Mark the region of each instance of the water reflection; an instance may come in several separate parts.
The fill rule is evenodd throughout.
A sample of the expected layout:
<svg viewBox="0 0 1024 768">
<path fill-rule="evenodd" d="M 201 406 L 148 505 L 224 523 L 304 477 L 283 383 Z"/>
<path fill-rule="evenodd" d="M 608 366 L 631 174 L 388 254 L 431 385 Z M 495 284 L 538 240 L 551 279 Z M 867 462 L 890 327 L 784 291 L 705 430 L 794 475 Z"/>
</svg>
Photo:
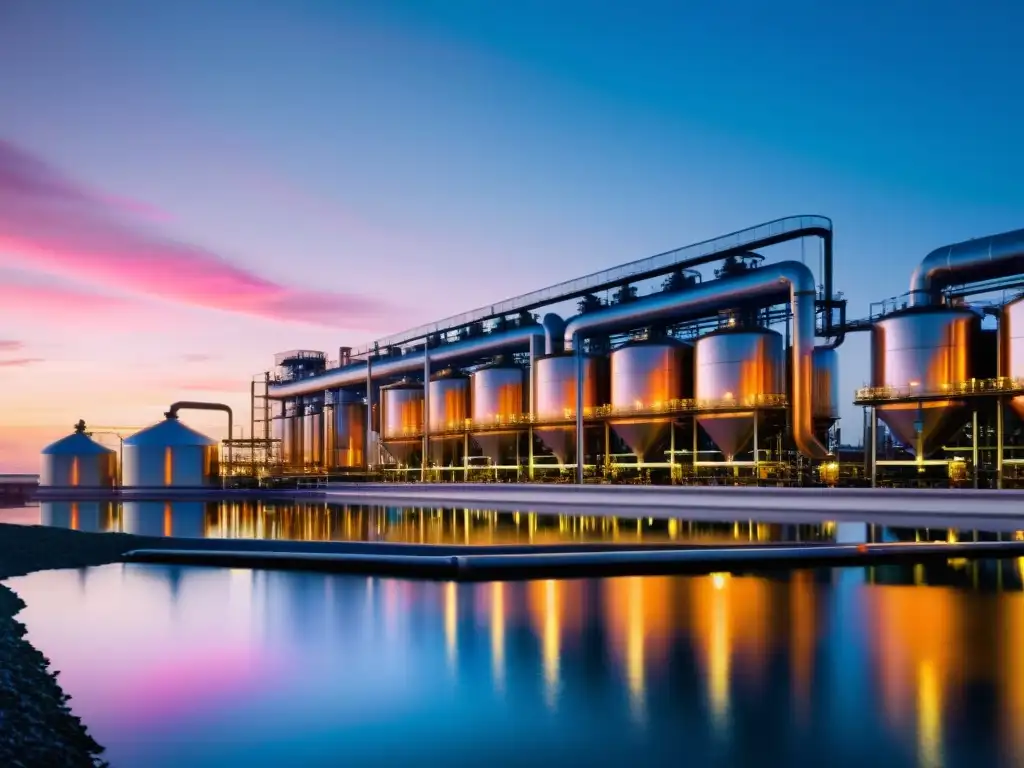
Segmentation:
<svg viewBox="0 0 1024 768">
<path fill-rule="evenodd" d="M 79 712 L 111 750 L 113 764 L 243 764 L 254 759 L 297 765 L 344 753 L 350 761 L 472 764 L 510 753 L 516 765 L 578 759 L 584 762 L 767 765 L 839 765 L 975 766 L 1024 764 L 1024 598 L 1021 560 L 971 567 L 929 566 L 920 587 L 912 567 L 800 572 L 777 578 L 734 576 L 632 578 L 463 585 L 260 571 L 109 566 L 83 572 L 42 572 L 12 581 L 29 605 L 24 615 L 33 641 L 55 662 Z"/>
</svg>

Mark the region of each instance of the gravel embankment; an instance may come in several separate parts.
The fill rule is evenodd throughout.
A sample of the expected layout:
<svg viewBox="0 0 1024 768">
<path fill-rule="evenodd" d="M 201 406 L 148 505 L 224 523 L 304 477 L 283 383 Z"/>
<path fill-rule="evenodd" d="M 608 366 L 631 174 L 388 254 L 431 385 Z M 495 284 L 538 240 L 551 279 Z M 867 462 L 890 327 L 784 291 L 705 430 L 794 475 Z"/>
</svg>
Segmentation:
<svg viewBox="0 0 1024 768">
<path fill-rule="evenodd" d="M 26 604 L 11 590 L 0 583 L 0 765 L 11 768 L 106 766 L 101 757 L 103 749 L 89 734 L 83 723 L 70 711 L 69 698 L 58 684 L 57 673 L 49 670 L 49 660 L 25 639 L 26 627 L 14 618 Z M 113 562 L 139 542 L 136 537 L 115 534 L 91 535 L 61 529 L 0 524 L 0 580 L 44 569 L 81 567 Z"/>
</svg>

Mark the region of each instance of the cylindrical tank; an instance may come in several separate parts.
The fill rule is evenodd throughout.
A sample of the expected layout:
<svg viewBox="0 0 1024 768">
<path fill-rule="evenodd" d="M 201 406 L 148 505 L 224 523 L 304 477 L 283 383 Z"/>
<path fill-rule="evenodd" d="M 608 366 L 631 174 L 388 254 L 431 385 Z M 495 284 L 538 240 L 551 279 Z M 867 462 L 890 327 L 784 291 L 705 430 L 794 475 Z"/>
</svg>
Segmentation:
<svg viewBox="0 0 1024 768">
<path fill-rule="evenodd" d="M 422 384 L 404 380 L 380 389 L 383 414 L 382 439 L 384 448 L 399 462 L 409 465 L 420 451 L 421 445 L 419 438 L 423 430 L 424 392 Z"/>
<path fill-rule="evenodd" d="M 508 364 L 492 364 L 474 371 L 471 375 L 472 421 L 477 428 L 472 437 L 492 466 L 510 466 L 516 461 L 517 445 L 522 430 L 514 427 L 507 429 L 494 427 L 519 421 L 528 410 L 527 387 L 524 386 L 525 372 L 523 368 Z"/>
<path fill-rule="evenodd" d="M 358 395 L 342 390 L 338 390 L 333 393 L 333 403 L 325 412 L 325 452 L 326 460 L 333 468 L 356 468 L 365 466 L 366 432 L 366 405 Z"/>
<path fill-rule="evenodd" d="M 633 417 L 622 415 L 632 411 L 650 412 L 667 408 L 671 401 L 689 397 L 692 392 L 692 346 L 672 338 L 628 343 L 610 353 L 610 403 L 617 417 L 610 421 L 611 427 L 641 461 L 647 458 L 667 434 L 673 418 L 669 415 Z"/>
<path fill-rule="evenodd" d="M 1024 380 L 1024 295 L 1003 307 L 1000 323 L 1000 376 Z M 1024 396 L 1017 396 L 1010 401 L 1011 408 L 1020 418 L 1024 419 Z"/>
<path fill-rule="evenodd" d="M 535 359 L 535 416 L 538 422 L 570 421 L 575 418 L 576 402 L 576 362 L 574 354 L 545 356 Z M 583 367 L 583 389 L 582 396 L 584 412 L 604 404 L 606 387 L 606 358 L 594 355 L 584 355 L 582 359 Z M 565 425 L 536 427 L 535 433 L 562 464 L 575 462 L 575 427 Z"/>
<path fill-rule="evenodd" d="M 105 532 L 113 530 L 115 518 L 113 503 L 108 501 L 58 501 L 58 502 L 40 502 L 40 523 L 45 526 L 59 527 L 88 532 Z"/>
<path fill-rule="evenodd" d="M 122 532 L 157 537 L 205 538 L 208 512 L 213 512 L 212 518 L 216 516 L 217 504 L 210 502 L 186 501 L 125 501 L 122 506 Z"/>
<path fill-rule="evenodd" d="M 312 468 L 317 467 L 322 467 L 324 463 L 323 445 L 324 431 L 324 421 L 323 404 L 319 402 L 307 404 L 303 430 L 303 460 L 304 466 Z"/>
<path fill-rule="evenodd" d="M 916 454 L 920 450 L 926 458 L 962 427 L 966 418 L 965 402 L 954 397 L 960 385 L 972 377 L 973 344 L 980 329 L 980 317 L 967 309 L 939 307 L 924 307 L 901 311 L 877 321 L 872 328 L 872 386 L 891 390 L 902 401 L 878 406 L 878 414 L 904 448 Z M 947 393 L 951 394 L 949 399 L 931 400 L 914 399 L 920 394 Z"/>
<path fill-rule="evenodd" d="M 47 446 L 42 452 L 42 470 L 39 484 L 44 487 L 71 488 L 111 488 L 116 484 L 117 472 L 117 454 L 94 440 L 85 433 L 86 428 L 83 422 L 79 422 L 73 433 Z"/>
<path fill-rule="evenodd" d="M 462 434 L 436 435 L 463 430 L 470 415 L 470 379 L 462 373 L 447 369 L 434 374 L 429 383 L 429 416 L 428 427 L 431 434 L 430 443 L 432 461 L 439 467 L 461 465 L 464 448 L 464 438 Z"/>
<path fill-rule="evenodd" d="M 304 462 L 304 402 L 300 399 L 296 401 L 289 401 L 285 403 L 282 450 L 283 464 L 287 467 L 293 469 L 300 469 Z"/>
<path fill-rule="evenodd" d="M 764 329 L 724 329 L 701 336 L 695 343 L 694 358 L 695 373 L 694 396 L 701 411 L 696 420 L 730 462 L 751 442 L 754 431 L 754 415 L 753 406 L 763 404 L 768 396 L 785 394 L 784 340 L 779 333 Z"/>
<path fill-rule="evenodd" d="M 834 421 L 839 418 L 839 391 L 838 368 L 838 353 L 833 347 L 814 347 L 812 363 L 813 372 L 812 395 L 812 411 L 815 421 Z"/>
<path fill-rule="evenodd" d="M 138 432 L 124 440 L 123 467 L 123 486 L 130 487 L 207 487 L 220 484 L 219 445 L 216 441 L 184 425 L 176 418 L 170 418 Z"/>
<path fill-rule="evenodd" d="M 273 455 L 275 463 L 284 464 L 285 462 L 286 444 L 287 446 L 286 434 L 290 435 L 286 427 L 287 421 L 283 415 L 274 418 L 272 424 L 272 438 L 276 441 Z"/>
</svg>

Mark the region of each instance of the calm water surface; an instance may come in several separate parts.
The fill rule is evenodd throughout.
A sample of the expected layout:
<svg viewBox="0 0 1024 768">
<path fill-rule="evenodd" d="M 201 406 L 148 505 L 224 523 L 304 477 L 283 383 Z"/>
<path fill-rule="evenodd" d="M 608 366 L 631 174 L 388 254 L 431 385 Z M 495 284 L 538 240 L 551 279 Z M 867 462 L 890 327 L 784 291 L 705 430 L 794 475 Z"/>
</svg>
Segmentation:
<svg viewBox="0 0 1024 768">
<path fill-rule="evenodd" d="M 1024 604 L 1023 559 L 967 565 L 802 571 L 771 579 L 750 576 L 658 577 L 458 585 L 318 574 L 126 565 L 31 574 L 8 582 L 26 599 L 30 640 L 51 658 L 72 701 L 116 766 L 331 765 L 532 765 L 857 766 L 1024 766 Z"/>
</svg>

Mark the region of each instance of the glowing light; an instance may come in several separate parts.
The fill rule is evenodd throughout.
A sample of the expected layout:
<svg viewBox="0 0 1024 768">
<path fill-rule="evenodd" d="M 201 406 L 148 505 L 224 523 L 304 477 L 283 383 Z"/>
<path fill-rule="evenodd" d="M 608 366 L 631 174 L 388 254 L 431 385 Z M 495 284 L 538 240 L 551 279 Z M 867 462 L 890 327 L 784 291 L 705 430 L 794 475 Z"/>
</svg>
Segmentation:
<svg viewBox="0 0 1024 768">
<path fill-rule="evenodd" d="M 447 659 L 450 669 L 454 671 L 457 654 L 457 625 L 458 619 L 457 586 L 455 582 L 447 582 L 444 599 L 445 623 L 445 634 Z"/>
<path fill-rule="evenodd" d="M 556 705 L 559 687 L 561 631 L 559 609 L 560 611 L 560 583 L 554 580 L 546 580 L 545 585 L 545 604 L 543 628 L 543 665 L 544 671 L 546 700 L 549 707 L 553 709 Z"/>
<path fill-rule="evenodd" d="M 725 588 L 728 577 L 729 579 L 729 574 L 721 572 L 711 574 L 712 581 L 713 585 L 716 590 L 721 590 Z"/>
<path fill-rule="evenodd" d="M 917 707 L 918 713 L 918 747 L 919 765 L 923 768 L 937 768 L 942 765 L 942 706 L 940 685 L 934 662 L 930 659 L 920 663 L 918 667 Z"/>
<path fill-rule="evenodd" d="M 171 447 L 167 446 L 165 449 L 164 460 L 164 484 L 168 486 L 172 485 L 173 477 L 173 452 Z"/>
<path fill-rule="evenodd" d="M 79 458 L 76 456 L 72 458 L 71 469 L 70 486 L 79 486 Z"/>
<path fill-rule="evenodd" d="M 641 723 L 645 718 L 645 632 L 644 609 L 644 585 L 642 579 L 637 577 L 630 580 L 626 645 L 627 677 L 630 696 L 630 708 L 635 719 Z"/>
<path fill-rule="evenodd" d="M 496 581 L 492 584 L 491 607 L 491 636 L 492 658 L 492 670 L 495 687 L 499 690 L 503 689 L 504 677 L 504 636 L 505 632 L 504 599 L 504 584 Z"/>
</svg>

